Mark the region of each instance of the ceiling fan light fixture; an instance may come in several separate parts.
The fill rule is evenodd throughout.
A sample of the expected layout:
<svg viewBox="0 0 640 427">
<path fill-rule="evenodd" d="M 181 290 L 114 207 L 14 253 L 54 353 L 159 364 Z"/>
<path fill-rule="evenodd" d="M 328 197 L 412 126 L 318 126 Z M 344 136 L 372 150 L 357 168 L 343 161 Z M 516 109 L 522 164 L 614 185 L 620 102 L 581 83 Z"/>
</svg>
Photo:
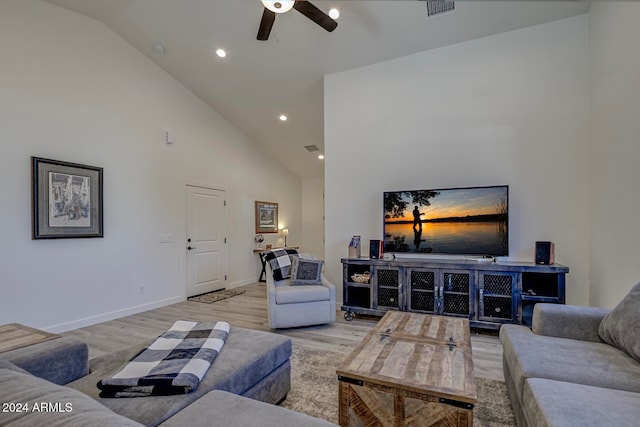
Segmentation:
<svg viewBox="0 0 640 427">
<path fill-rule="evenodd" d="M 275 1 L 269 0 L 261 0 L 261 1 L 265 8 L 275 13 L 284 13 L 292 9 L 294 5 L 295 1 L 293 0 L 279 0 Z"/>
<path fill-rule="evenodd" d="M 336 20 L 339 18 L 340 14 L 339 10 L 335 8 L 333 8 L 329 10 L 328 14 L 332 19 Z"/>
</svg>

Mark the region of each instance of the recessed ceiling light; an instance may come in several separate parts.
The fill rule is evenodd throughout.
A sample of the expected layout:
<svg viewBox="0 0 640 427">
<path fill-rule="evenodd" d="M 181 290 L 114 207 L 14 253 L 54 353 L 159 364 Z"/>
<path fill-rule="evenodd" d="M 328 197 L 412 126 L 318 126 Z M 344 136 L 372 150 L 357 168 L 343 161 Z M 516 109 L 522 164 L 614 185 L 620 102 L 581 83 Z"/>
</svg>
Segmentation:
<svg viewBox="0 0 640 427">
<path fill-rule="evenodd" d="M 216 55 L 221 58 L 227 57 L 226 56 L 226 51 L 222 49 L 217 49 L 216 51 Z"/>
<path fill-rule="evenodd" d="M 326 158 L 325 157 L 323 154 L 319 154 L 321 155 L 318 155 L 318 159 L 322 160 Z"/>
<path fill-rule="evenodd" d="M 280 115 L 279 119 L 282 121 L 286 121 L 287 120 L 287 116 L 285 115 Z"/>
<path fill-rule="evenodd" d="M 338 9 L 334 8 L 332 8 L 328 13 L 331 18 L 335 20 L 339 18 L 340 14 Z"/>
<path fill-rule="evenodd" d="M 163 45 L 159 43 L 156 43 L 152 46 L 154 51 L 159 54 L 163 54 L 166 53 L 166 49 Z"/>
</svg>

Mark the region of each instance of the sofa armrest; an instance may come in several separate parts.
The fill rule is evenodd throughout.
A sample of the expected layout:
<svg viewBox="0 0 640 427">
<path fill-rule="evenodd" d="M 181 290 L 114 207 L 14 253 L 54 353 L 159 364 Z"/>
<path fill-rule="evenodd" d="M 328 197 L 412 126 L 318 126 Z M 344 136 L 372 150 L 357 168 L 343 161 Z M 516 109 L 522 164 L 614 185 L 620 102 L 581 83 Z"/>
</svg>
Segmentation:
<svg viewBox="0 0 640 427">
<path fill-rule="evenodd" d="M 598 335 L 598 328 L 602 319 L 611 310 L 604 308 L 544 303 L 539 303 L 534 306 L 532 325 L 532 330 L 535 334 L 555 337 L 572 339 L 585 341 L 602 342 Z"/>
<path fill-rule="evenodd" d="M 2 357 L 33 375 L 60 385 L 66 384 L 88 374 L 89 370 L 88 353 L 88 345 L 74 338 L 65 336 L 58 338 L 2 353 Z"/>
<path fill-rule="evenodd" d="M 334 284 L 328 281 L 324 275 L 323 273 L 321 276 L 321 280 L 322 286 L 329 288 L 330 292 L 331 292 L 332 296 L 335 296 L 336 288 Z"/>
<path fill-rule="evenodd" d="M 336 288 L 334 284 L 327 280 L 323 273 L 321 276 L 322 285 L 329 288 L 330 294 L 330 305 L 331 303 L 330 309 L 332 312 L 331 317 L 330 315 L 331 322 L 335 322 L 336 310 L 337 312 L 336 295 Z"/>
</svg>

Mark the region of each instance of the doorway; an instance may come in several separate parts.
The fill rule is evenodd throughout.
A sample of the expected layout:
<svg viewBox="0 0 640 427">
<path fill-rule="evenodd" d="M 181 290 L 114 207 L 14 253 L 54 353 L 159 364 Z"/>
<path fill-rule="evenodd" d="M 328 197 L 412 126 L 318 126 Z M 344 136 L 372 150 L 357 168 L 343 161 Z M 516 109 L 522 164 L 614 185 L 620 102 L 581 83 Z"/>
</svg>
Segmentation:
<svg viewBox="0 0 640 427">
<path fill-rule="evenodd" d="M 226 210 L 225 191 L 221 190 L 191 185 L 187 185 L 187 227 L 186 246 L 187 268 L 187 297 L 197 295 L 222 289 L 226 287 L 226 264 L 227 260 L 226 239 Z"/>
</svg>

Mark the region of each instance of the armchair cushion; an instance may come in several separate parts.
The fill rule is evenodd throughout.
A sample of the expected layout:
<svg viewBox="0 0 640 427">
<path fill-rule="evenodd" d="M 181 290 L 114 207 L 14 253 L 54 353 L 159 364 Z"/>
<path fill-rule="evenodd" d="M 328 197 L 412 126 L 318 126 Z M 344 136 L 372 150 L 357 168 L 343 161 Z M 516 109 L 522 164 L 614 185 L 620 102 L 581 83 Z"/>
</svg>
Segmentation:
<svg viewBox="0 0 640 427">
<path fill-rule="evenodd" d="M 640 282 L 634 286 L 620 303 L 601 321 L 598 332 L 603 341 L 625 352 L 636 360 L 640 361 Z"/>
<path fill-rule="evenodd" d="M 277 249 L 271 251 L 265 252 L 264 255 L 265 262 L 269 263 L 273 274 L 273 279 L 276 281 L 280 281 L 291 277 L 291 256 L 299 254 L 295 249 Z"/>
<path fill-rule="evenodd" d="M 330 289 L 324 286 L 308 285 L 300 285 L 298 286 L 281 286 L 277 288 L 276 299 L 276 304 L 291 304 L 322 301 L 329 301 L 331 298 L 331 294 Z"/>
<path fill-rule="evenodd" d="M 305 259 L 300 257 L 292 257 L 291 285 L 322 285 L 321 276 L 322 268 L 324 261 L 318 260 Z"/>
</svg>

